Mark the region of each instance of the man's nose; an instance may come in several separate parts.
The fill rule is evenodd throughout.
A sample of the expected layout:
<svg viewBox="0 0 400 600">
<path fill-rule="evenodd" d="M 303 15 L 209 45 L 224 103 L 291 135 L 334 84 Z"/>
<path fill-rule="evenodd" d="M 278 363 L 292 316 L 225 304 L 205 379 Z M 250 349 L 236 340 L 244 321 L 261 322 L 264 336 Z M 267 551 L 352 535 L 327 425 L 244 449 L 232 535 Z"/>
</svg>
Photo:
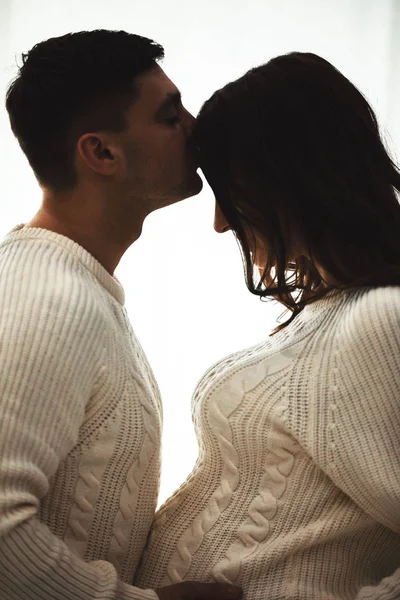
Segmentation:
<svg viewBox="0 0 400 600">
<path fill-rule="evenodd" d="M 191 136 L 193 132 L 196 121 L 196 119 L 187 109 L 183 109 L 185 110 L 185 117 L 184 121 L 185 131 L 188 137 L 192 137 Z"/>
<path fill-rule="evenodd" d="M 218 203 L 219 202 L 216 202 L 215 207 L 214 228 L 217 233 L 223 233 L 230 230 L 230 226 L 226 220 L 220 207 Z"/>
</svg>

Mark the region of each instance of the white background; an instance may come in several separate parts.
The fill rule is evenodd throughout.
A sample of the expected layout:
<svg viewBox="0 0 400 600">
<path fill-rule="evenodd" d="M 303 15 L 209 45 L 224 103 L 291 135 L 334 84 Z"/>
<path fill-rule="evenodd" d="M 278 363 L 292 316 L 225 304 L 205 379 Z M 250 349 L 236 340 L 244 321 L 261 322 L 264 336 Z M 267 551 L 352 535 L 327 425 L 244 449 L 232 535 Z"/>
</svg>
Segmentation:
<svg viewBox="0 0 400 600">
<path fill-rule="evenodd" d="M 122 29 L 150 37 L 163 45 L 167 51 L 163 68 L 181 89 L 186 107 L 196 114 L 201 105 L 215 89 L 275 55 L 295 50 L 316 52 L 332 62 L 364 92 L 377 112 L 389 147 L 399 158 L 400 136 L 400 0 L 218 0 L 150 0 L 52 0 L 0 0 L 0 90 L 3 98 L 8 83 L 15 74 L 21 52 L 26 51 L 38 41 L 72 31 L 101 28 Z M 228 353 L 260 341 L 268 335 L 281 311 L 276 305 L 261 302 L 246 290 L 240 256 L 232 234 L 218 235 L 212 229 L 214 197 L 206 185 L 204 191 L 198 196 L 153 214 L 146 220 L 142 236 L 126 254 L 116 272 L 126 290 L 126 303 L 133 325 L 153 367 L 163 395 L 165 419 L 163 454 L 164 462 L 160 501 L 172 492 L 188 474 L 196 458 L 197 446 L 191 425 L 190 400 L 196 382 L 211 364 Z M 0 158 L 0 238 L 16 224 L 30 219 L 40 206 L 40 191 L 25 159 L 10 131 L 5 108 L 0 110 L 1 153 Z"/>
</svg>

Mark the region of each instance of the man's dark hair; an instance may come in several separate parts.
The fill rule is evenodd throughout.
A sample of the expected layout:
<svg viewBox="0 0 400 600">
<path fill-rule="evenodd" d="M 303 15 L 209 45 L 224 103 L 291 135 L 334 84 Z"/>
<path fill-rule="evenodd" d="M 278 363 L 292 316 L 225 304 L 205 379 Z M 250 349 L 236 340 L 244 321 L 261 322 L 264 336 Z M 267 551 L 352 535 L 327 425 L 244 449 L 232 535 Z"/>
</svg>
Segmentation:
<svg viewBox="0 0 400 600">
<path fill-rule="evenodd" d="M 281 328 L 288 324 L 308 303 L 320 298 L 334 287 L 340 289 L 367 286 L 400 285 L 400 174 L 382 142 L 375 114 L 368 102 L 352 83 L 326 60 L 314 54 L 294 52 L 273 59 L 219 90 L 204 104 L 198 117 L 195 134 L 199 149 L 200 165 L 213 190 L 223 213 L 240 243 L 245 265 L 247 287 L 253 294 L 277 299 L 292 312 L 292 316 Z M 265 241 L 267 254 L 264 272 L 257 286 L 254 282 L 254 251 L 257 237 Z M 325 287 L 316 265 L 328 272 L 337 284 Z M 305 255 L 297 258 L 291 245 L 291 236 L 303 246 Z"/>
<path fill-rule="evenodd" d="M 71 33 L 36 44 L 28 53 L 22 54 L 22 65 L 16 78 L 9 86 L 6 97 L 6 106 L 9 116 L 12 130 L 27 158 L 40 184 L 57 192 L 73 188 L 76 183 L 76 174 L 74 166 L 75 148 L 79 137 L 88 131 L 122 131 L 126 126 L 126 112 L 136 98 L 135 77 L 151 70 L 164 55 L 163 48 L 150 39 L 122 31 L 95 30 Z"/>
</svg>

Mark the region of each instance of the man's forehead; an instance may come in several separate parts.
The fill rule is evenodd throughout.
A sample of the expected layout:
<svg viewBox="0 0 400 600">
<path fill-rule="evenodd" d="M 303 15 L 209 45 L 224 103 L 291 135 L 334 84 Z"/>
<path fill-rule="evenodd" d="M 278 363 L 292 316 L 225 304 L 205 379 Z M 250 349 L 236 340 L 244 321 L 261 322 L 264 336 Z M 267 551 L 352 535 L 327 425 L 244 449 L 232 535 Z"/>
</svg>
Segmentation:
<svg viewBox="0 0 400 600">
<path fill-rule="evenodd" d="M 180 96 L 179 90 L 173 82 L 172 82 L 161 68 L 157 66 L 150 71 L 138 77 L 137 84 L 139 93 L 138 102 L 140 101 L 152 104 L 155 108 L 163 102 L 175 97 Z"/>
</svg>

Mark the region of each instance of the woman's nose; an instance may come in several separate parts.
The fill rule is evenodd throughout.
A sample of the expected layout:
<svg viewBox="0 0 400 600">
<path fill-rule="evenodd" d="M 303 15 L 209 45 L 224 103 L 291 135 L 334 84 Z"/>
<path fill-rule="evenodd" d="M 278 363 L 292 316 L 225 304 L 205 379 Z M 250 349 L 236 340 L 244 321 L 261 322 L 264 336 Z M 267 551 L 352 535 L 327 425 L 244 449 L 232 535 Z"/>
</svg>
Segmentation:
<svg viewBox="0 0 400 600">
<path fill-rule="evenodd" d="M 219 233 L 223 233 L 230 230 L 230 227 L 224 216 L 222 211 L 218 203 L 216 201 L 215 208 L 214 227 L 215 231 Z"/>
</svg>

